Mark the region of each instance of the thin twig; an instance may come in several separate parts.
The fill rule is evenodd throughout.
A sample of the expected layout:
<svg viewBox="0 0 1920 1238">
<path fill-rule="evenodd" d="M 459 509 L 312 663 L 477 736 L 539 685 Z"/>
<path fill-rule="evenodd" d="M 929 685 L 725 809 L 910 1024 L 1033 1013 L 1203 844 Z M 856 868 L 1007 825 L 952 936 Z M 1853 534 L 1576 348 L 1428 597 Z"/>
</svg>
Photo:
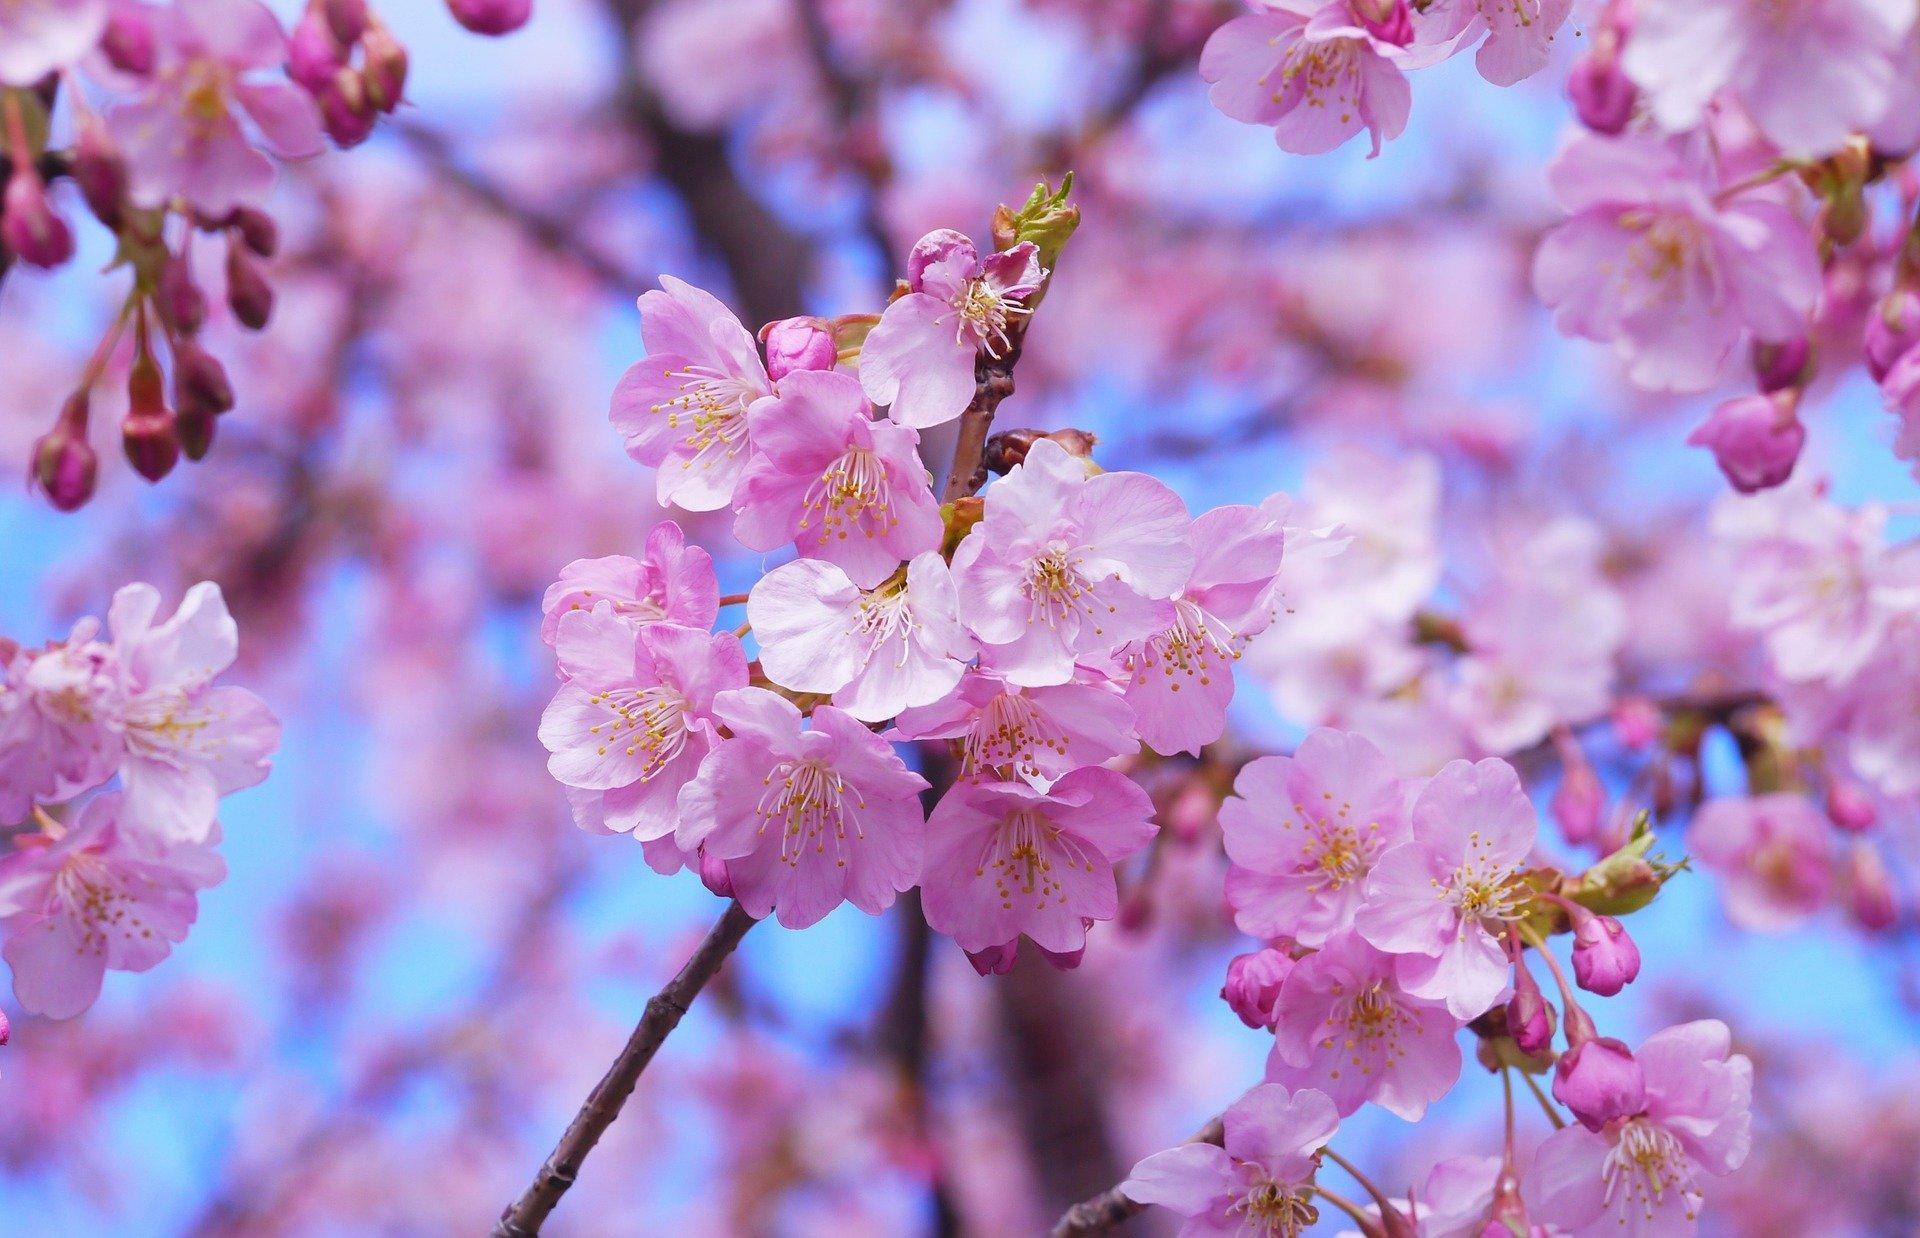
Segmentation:
<svg viewBox="0 0 1920 1238">
<path fill-rule="evenodd" d="M 1080 1235 L 1102 1234 L 1144 1210 L 1145 1206 L 1123 1194 L 1119 1185 L 1068 1208 L 1051 1232 L 1052 1238 L 1075 1238 Z M 1223 1120 L 1217 1116 L 1185 1143 L 1220 1145 L 1224 1138 Z"/>
<path fill-rule="evenodd" d="M 545 1220 L 576 1179 L 587 1156 L 614 1121 L 663 1042 L 680 1021 L 704 986 L 710 981 L 756 921 L 735 900 L 730 905 L 678 974 L 648 1003 L 629 1040 L 604 1077 L 597 1084 L 526 1191 L 504 1211 L 493 1231 L 494 1238 L 528 1238 L 539 1233 Z"/>
</svg>

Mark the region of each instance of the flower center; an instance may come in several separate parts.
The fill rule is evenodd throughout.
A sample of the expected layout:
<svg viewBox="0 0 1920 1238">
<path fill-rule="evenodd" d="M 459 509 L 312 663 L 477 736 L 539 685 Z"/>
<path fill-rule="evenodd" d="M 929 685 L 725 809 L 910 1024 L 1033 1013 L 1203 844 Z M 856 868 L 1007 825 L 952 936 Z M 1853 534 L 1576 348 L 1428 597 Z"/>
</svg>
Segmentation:
<svg viewBox="0 0 1920 1238">
<path fill-rule="evenodd" d="M 899 523 L 891 504 L 891 483 L 885 466 L 872 450 L 857 447 L 848 449 L 807 489 L 799 530 L 805 532 L 812 526 L 816 515 L 820 518 L 818 537 L 822 542 L 831 537 L 844 541 L 857 529 L 869 538 L 880 536 Z"/>
<path fill-rule="evenodd" d="M 1029 623 L 1041 622 L 1052 628 L 1059 627 L 1068 617 L 1076 614 L 1091 619 L 1096 611 L 1091 586 L 1080 570 L 1080 557 L 1070 549 L 1057 545 L 1032 559 L 1022 589 L 1029 602 Z M 1098 634 L 1101 630 L 1097 625 L 1094 630 Z"/>
<path fill-rule="evenodd" d="M 1138 684 L 1145 685 L 1151 672 L 1157 671 L 1172 680 L 1170 691 L 1180 691 L 1182 679 L 1196 679 L 1201 686 L 1211 685 L 1214 674 L 1230 672 L 1231 664 L 1239 659 L 1245 641 L 1224 624 L 1187 599 L 1176 599 L 1174 624 L 1138 645 L 1138 652 L 1128 652 L 1122 663 Z"/>
<path fill-rule="evenodd" d="M 1341 822 L 1321 826 L 1315 845 L 1310 851 L 1310 869 L 1317 874 L 1310 888 L 1337 890 L 1363 877 L 1368 869 L 1372 849 L 1368 840 L 1363 840 L 1353 824 Z M 1377 830 L 1377 824 L 1369 828 Z"/>
<path fill-rule="evenodd" d="M 905 667 L 910 657 L 914 633 L 921 628 L 914 616 L 904 583 L 892 588 L 882 588 L 862 595 L 854 622 L 853 634 L 865 644 L 866 652 L 862 662 L 863 668 L 888 644 L 897 642 L 898 647 L 895 667 Z"/>
<path fill-rule="evenodd" d="M 686 431 L 682 442 L 702 468 L 710 468 L 723 459 L 730 459 L 738 455 L 747 442 L 747 407 L 763 393 L 736 378 L 697 364 L 678 371 L 666 371 L 666 377 L 682 379 L 680 393 L 664 403 L 652 405 L 649 411 L 666 416 L 669 428 Z"/>
<path fill-rule="evenodd" d="M 1469 833 L 1467 855 L 1445 883 L 1437 879 L 1432 881 L 1438 896 L 1456 907 L 1463 921 L 1510 921 L 1520 919 L 1529 894 L 1519 881 L 1516 866 L 1491 861 L 1492 843 L 1476 830 Z"/>
<path fill-rule="evenodd" d="M 1049 819 L 1030 809 L 1012 813 L 992 832 L 976 870 L 976 876 L 986 876 L 990 871 L 1003 908 L 1012 910 L 1016 896 L 1033 899 L 1035 910 L 1042 910 L 1051 902 L 1066 903 L 1067 897 L 1056 867 L 1095 869 L 1093 852 L 1075 837 L 1061 831 Z"/>
<path fill-rule="evenodd" d="M 1284 1238 L 1295 1238 L 1318 1221 L 1319 1212 L 1310 1202 L 1311 1196 L 1308 1187 L 1283 1184 L 1263 1175 L 1227 1209 L 1228 1215 L 1241 1214 L 1244 1219 L 1241 1225 L 1252 1227 L 1256 1233 Z"/>
<path fill-rule="evenodd" d="M 1623 1208 L 1642 1210 L 1648 1219 L 1652 1219 L 1670 1191 L 1679 1195 L 1688 1221 L 1696 1218 L 1702 1197 L 1696 1187 L 1694 1167 L 1674 1133 L 1642 1117 L 1629 1120 L 1620 1130 L 1616 1144 L 1608 1154 L 1602 1166 L 1606 1203 L 1613 1205 L 1618 1195 Z"/>
<path fill-rule="evenodd" d="M 54 878 L 52 888 L 55 907 L 62 907 L 81 927 L 79 948 L 82 953 L 101 954 L 105 952 L 109 934 L 117 933 L 128 938 L 152 938 L 155 934 L 139 915 L 139 906 L 117 882 L 108 866 L 96 857 L 83 851 L 71 857 Z"/>
<path fill-rule="evenodd" d="M 856 809 L 865 807 L 858 790 L 849 786 L 824 761 L 817 759 L 788 759 L 776 765 L 763 780 L 764 789 L 756 810 L 763 833 L 776 822 L 781 832 L 781 861 L 796 868 L 810 846 L 815 854 L 825 854 L 830 845 L 836 853 L 835 865 L 846 867 L 849 829 L 855 839 L 864 837 Z"/>
<path fill-rule="evenodd" d="M 612 746 L 623 746 L 626 756 L 645 754 L 639 781 L 650 779 L 684 751 L 690 732 L 686 722 L 690 704 L 678 689 L 665 683 L 634 689 L 621 689 L 592 695 L 589 700 L 612 711 L 617 717 L 610 723 L 598 723 L 588 729 L 603 739 L 596 752 L 604 756 Z"/>
<path fill-rule="evenodd" d="M 1011 766 L 1020 774 L 1036 777 L 1043 775 L 1034 758 L 1042 748 L 1064 756 L 1068 749 L 1066 732 L 1024 694 L 1004 693 L 987 702 L 962 740 L 962 776 L 970 778 L 997 767 Z"/>
<path fill-rule="evenodd" d="M 983 277 L 970 280 L 954 303 L 959 315 L 956 330 L 956 341 L 962 343 L 972 342 L 984 349 L 990 357 L 1000 358 L 1012 347 L 1007 332 L 1009 320 L 1024 317 L 1033 313 L 1031 308 L 1005 296 Z"/>
</svg>

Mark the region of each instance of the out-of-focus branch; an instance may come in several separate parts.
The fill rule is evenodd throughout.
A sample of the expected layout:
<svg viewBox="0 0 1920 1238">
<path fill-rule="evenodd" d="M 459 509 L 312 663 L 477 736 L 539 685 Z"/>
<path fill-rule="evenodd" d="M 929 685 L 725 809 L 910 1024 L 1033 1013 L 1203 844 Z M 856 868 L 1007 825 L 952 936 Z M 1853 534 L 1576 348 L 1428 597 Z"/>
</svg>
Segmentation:
<svg viewBox="0 0 1920 1238">
<path fill-rule="evenodd" d="M 545 1220 L 576 1179 L 584 1161 L 625 1105 L 640 1077 L 666 1039 L 756 920 L 736 901 L 731 904 L 677 975 L 648 1003 L 629 1040 L 602 1080 L 597 1084 L 526 1191 L 505 1209 L 493 1232 L 494 1238 L 526 1238 L 539 1232 Z"/>
<path fill-rule="evenodd" d="M 1102 1234 L 1142 1211 L 1144 1206 L 1123 1194 L 1119 1186 L 1115 1186 L 1070 1207 L 1051 1231 L 1052 1238 L 1076 1238 L 1080 1236 Z M 1217 1116 L 1186 1142 L 1219 1145 L 1224 1137 L 1223 1121 Z"/>
<path fill-rule="evenodd" d="M 826 88 L 847 161 L 863 182 L 864 192 L 859 212 L 859 226 L 884 264 L 891 253 L 891 242 L 879 211 L 880 198 L 890 174 L 883 151 L 879 147 L 873 115 L 873 85 L 848 71 L 837 54 L 821 0 L 798 0 L 799 15 L 811 58 Z"/>
</svg>

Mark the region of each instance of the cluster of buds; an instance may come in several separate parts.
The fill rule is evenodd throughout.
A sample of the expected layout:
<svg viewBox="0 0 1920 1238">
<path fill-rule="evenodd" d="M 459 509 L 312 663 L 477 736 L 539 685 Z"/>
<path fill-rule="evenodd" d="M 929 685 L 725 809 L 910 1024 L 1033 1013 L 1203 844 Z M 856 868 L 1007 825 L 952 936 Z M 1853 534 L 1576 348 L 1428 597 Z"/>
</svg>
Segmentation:
<svg viewBox="0 0 1920 1238">
<path fill-rule="evenodd" d="M 325 129 L 336 145 L 349 148 L 367 139 L 381 114 L 391 114 L 401 103 L 408 70 L 408 53 L 381 19 L 369 9 L 366 0 L 311 0 L 293 30 L 288 49 L 287 74 L 313 96 L 320 110 Z"/>
</svg>

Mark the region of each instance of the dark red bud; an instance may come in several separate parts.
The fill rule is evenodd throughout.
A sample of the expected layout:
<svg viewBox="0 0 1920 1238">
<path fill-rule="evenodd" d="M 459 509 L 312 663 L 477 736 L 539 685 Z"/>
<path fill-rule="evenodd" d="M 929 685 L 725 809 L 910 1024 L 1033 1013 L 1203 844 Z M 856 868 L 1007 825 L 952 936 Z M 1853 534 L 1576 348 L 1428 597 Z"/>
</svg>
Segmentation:
<svg viewBox="0 0 1920 1238">
<path fill-rule="evenodd" d="M 228 225 L 237 229 L 247 247 L 262 258 L 271 258 L 277 253 L 279 243 L 278 228 L 272 217 L 257 208 L 251 207 L 239 207 L 227 219 Z"/>
<path fill-rule="evenodd" d="M 171 255 L 163 266 L 157 283 L 155 305 L 162 315 L 180 334 L 193 335 L 199 331 L 205 320 L 207 309 L 206 297 L 194 280 L 190 264 L 184 255 Z"/>
<path fill-rule="evenodd" d="M 74 253 L 74 238 L 66 222 L 52 209 L 41 177 L 32 168 L 16 168 L 7 185 L 4 197 L 4 215 L 0 219 L 0 239 L 10 251 L 29 264 L 45 268 L 56 267 L 68 261 Z"/>
<path fill-rule="evenodd" d="M 241 244 L 229 244 L 226 267 L 227 301 L 237 320 L 249 330 L 262 330 L 270 320 L 274 305 L 274 293 L 259 266 Z"/>
<path fill-rule="evenodd" d="M 174 432 L 181 451 L 189 461 L 198 461 L 204 458 L 210 450 L 215 436 L 217 422 L 215 414 L 202 407 L 182 407 L 176 414 L 174 422 Z"/>
<path fill-rule="evenodd" d="M 123 446 L 128 459 L 138 473 L 151 482 L 158 482 L 172 470 L 178 460 L 180 445 L 176 434 L 174 413 L 165 406 L 162 374 L 150 356 L 142 356 L 135 363 L 128 383 L 129 411 L 122 423 Z"/>
<path fill-rule="evenodd" d="M 128 181 L 126 167 L 103 122 L 94 114 L 88 113 L 79 120 L 74 151 L 72 174 L 94 216 L 111 231 L 118 232 L 123 225 Z"/>
<path fill-rule="evenodd" d="M 228 412 L 234 405 L 234 396 L 231 384 L 221 362 L 197 344 L 183 339 L 175 350 L 174 381 L 175 406 L 183 419 L 190 413 L 203 413 L 210 418 Z"/>
</svg>

